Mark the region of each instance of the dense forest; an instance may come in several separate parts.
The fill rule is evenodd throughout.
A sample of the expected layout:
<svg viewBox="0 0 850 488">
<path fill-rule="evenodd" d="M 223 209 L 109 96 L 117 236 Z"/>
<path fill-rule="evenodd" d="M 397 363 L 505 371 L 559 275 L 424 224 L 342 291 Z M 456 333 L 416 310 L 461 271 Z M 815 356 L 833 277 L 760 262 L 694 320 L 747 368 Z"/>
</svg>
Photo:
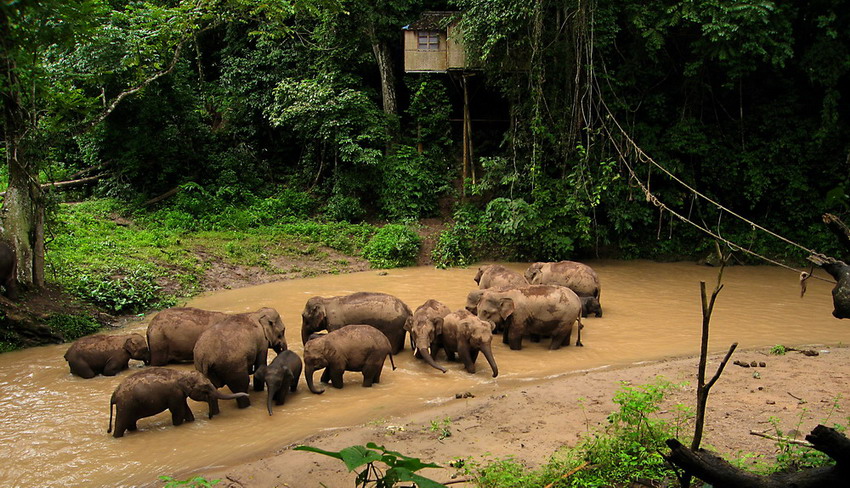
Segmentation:
<svg viewBox="0 0 850 488">
<path fill-rule="evenodd" d="M 835 249 L 819 215 L 847 212 L 850 156 L 850 11 L 839 1 L 748 2 L 716 0 L 555 2 L 550 0 L 357 1 L 351 0 L 199 0 L 195 1 L 47 0 L 4 2 L 0 11 L 0 58 L 4 167 L 3 232 L 17 247 L 19 280 L 26 285 L 44 283 L 45 242 L 58 232 L 57 202 L 109 197 L 141 211 L 175 210 L 158 218 L 159 225 L 191 230 L 251 227 L 272 221 L 375 222 L 405 223 L 436 216 L 450 223 L 437 244 L 435 259 L 445 265 L 463 264 L 484 256 L 540 261 L 591 256 L 678 258 L 705 255 L 714 242 L 681 216 L 745 247 L 774 259 L 801 262 L 807 254 L 719 211 L 718 205 L 695 196 L 696 192 L 804 246 L 829 253 Z M 457 74 L 403 73 L 401 29 L 429 10 L 456 11 L 470 66 L 473 172 L 463 179 L 461 140 L 462 95 Z"/>
</svg>

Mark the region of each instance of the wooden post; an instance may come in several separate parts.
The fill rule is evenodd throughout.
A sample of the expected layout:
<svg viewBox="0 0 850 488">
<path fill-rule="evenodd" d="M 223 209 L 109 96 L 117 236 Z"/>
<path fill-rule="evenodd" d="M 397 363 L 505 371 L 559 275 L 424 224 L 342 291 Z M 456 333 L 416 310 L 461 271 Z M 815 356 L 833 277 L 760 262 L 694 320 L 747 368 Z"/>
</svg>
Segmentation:
<svg viewBox="0 0 850 488">
<path fill-rule="evenodd" d="M 465 73 L 461 75 L 464 99 L 462 133 L 463 131 L 463 159 L 462 182 L 462 197 L 466 198 L 466 182 L 469 172 L 470 159 L 469 128 L 470 121 L 468 88 L 466 75 Z"/>
</svg>

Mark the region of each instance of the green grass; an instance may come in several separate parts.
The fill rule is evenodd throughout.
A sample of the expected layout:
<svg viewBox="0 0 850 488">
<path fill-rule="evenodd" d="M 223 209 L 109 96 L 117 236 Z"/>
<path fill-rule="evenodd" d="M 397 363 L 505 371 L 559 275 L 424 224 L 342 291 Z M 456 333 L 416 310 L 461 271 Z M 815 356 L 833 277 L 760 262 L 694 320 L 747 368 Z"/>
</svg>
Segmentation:
<svg viewBox="0 0 850 488">
<path fill-rule="evenodd" d="M 326 260 L 329 254 L 320 248 L 327 247 L 350 256 L 358 256 L 379 230 L 373 225 L 341 222 L 294 221 L 294 215 L 285 215 L 275 201 L 258 200 L 243 208 L 225 207 L 213 214 L 215 202 L 193 205 L 184 204 L 151 212 L 131 211 L 114 199 L 100 199 L 80 203 L 59 205 L 49 228 L 46 259 L 48 279 L 61 285 L 65 290 L 112 313 L 137 313 L 174 304 L 177 297 L 188 297 L 200 292 L 199 285 L 209 264 L 205 255 L 235 265 L 259 267 L 270 273 L 287 272 L 274 266 L 275 259 L 284 256 L 307 256 L 316 261 Z M 328 266 L 328 272 L 339 272 L 338 264 L 348 264 L 346 259 L 337 259 Z M 270 218 L 269 208 L 278 211 L 275 218 Z M 164 283 L 169 283 L 170 294 L 164 290 Z M 186 208 L 201 212 L 194 216 Z"/>
</svg>

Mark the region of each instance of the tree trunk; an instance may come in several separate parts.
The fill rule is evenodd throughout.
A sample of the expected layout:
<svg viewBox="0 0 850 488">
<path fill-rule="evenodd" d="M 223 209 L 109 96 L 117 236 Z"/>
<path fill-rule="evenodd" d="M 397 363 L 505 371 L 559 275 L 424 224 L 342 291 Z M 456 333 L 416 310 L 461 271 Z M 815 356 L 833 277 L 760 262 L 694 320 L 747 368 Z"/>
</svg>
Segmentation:
<svg viewBox="0 0 850 488">
<path fill-rule="evenodd" d="M 846 487 L 850 474 L 850 440 L 833 429 L 819 425 L 805 438 L 818 450 L 828 455 L 836 461 L 836 465 L 802 470 L 794 473 L 781 473 L 768 476 L 760 476 L 735 467 L 716 455 L 702 449 L 690 450 L 674 439 L 668 439 L 667 444 L 671 449 L 671 453 L 666 456 L 667 460 L 694 476 L 710 484 L 715 488 L 785 488 L 789 487 L 806 488 L 833 488 Z"/>
<path fill-rule="evenodd" d="M 10 21 L 4 9 L 0 9 L 0 39 L 4 39 L 0 62 L 4 80 L 2 93 L 4 137 L 6 153 L 6 162 L 9 173 L 9 185 L 4 199 L 0 221 L 3 237 L 14 247 L 17 258 L 17 280 L 24 288 L 44 286 L 44 209 L 41 189 L 31 172 L 31 167 L 27 164 L 24 140 L 28 127 L 28 119 L 21 98 L 21 87 L 14 58 L 11 55 L 5 40 L 10 38 Z"/>
<path fill-rule="evenodd" d="M 390 50 L 386 43 L 378 39 L 374 32 L 374 26 L 370 26 L 370 36 L 372 44 L 372 48 L 381 79 L 383 110 L 386 115 L 395 115 L 398 113 L 397 106 L 397 100 L 395 86 L 395 79 L 392 58 Z"/>
</svg>

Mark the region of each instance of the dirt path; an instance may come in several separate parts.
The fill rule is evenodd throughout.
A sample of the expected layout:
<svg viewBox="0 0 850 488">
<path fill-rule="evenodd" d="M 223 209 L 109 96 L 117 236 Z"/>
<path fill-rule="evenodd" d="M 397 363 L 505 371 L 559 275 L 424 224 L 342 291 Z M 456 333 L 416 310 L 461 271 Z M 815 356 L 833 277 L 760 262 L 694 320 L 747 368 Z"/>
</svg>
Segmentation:
<svg viewBox="0 0 850 488">
<path fill-rule="evenodd" d="M 510 456 L 528 466 L 537 467 L 562 445 L 575 445 L 582 437 L 603 427 L 607 416 L 618 407 L 610 400 L 624 381 L 634 386 L 649 383 L 659 376 L 676 383 L 688 381 L 689 385 L 671 394 L 662 413 L 669 415 L 677 403 L 693 405 L 695 395 L 697 358 L 680 358 L 615 370 L 603 370 L 566 375 L 547 382 L 510 390 L 499 389 L 471 398 L 456 399 L 404 418 L 376 419 L 368 424 L 319 433 L 254 461 L 222 470 L 196 473 L 211 479 L 220 478 L 224 487 L 353 487 L 354 474 L 347 472 L 340 461 L 311 453 L 291 450 L 300 443 L 331 450 L 371 442 L 444 466 L 456 458 L 471 458 L 482 462 Z M 767 350 L 737 351 L 732 360 L 764 362 L 765 367 L 745 368 L 730 363 L 710 394 L 706 431 L 703 444 L 730 458 L 750 452 L 769 459 L 775 454 L 775 442 L 748 434 L 751 430 L 773 433 L 771 418 L 776 418 L 784 431 L 795 430 L 801 438 L 819 423 L 848 423 L 848 386 L 850 382 L 850 348 L 812 346 L 820 355 L 811 357 L 793 351 L 782 356 L 770 355 Z M 425 470 L 424 475 L 441 482 L 450 481 L 455 469 Z M 709 377 L 722 357 L 714 355 L 709 364 Z M 448 438 L 441 434 L 442 426 L 451 434 Z M 467 483 L 459 483 L 451 486 L 474 486 Z"/>
</svg>

